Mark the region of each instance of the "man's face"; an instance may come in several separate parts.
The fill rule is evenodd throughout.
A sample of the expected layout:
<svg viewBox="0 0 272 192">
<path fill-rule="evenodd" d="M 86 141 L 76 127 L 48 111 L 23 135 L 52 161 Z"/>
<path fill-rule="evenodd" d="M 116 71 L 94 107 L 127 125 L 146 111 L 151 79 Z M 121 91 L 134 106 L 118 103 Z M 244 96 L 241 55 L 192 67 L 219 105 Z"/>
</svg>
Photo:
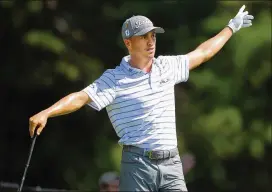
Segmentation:
<svg viewBox="0 0 272 192">
<path fill-rule="evenodd" d="M 103 192 L 115 192 L 119 191 L 119 180 L 114 180 L 116 181 L 112 181 L 108 183 L 103 185 L 104 186 L 100 186 L 100 191 Z"/>
<path fill-rule="evenodd" d="M 155 54 L 156 44 L 156 33 L 153 31 L 151 31 L 141 36 L 134 36 L 129 39 L 125 40 L 125 43 L 131 55 L 136 55 L 134 56 L 141 57 L 151 59 L 153 58 Z"/>
</svg>

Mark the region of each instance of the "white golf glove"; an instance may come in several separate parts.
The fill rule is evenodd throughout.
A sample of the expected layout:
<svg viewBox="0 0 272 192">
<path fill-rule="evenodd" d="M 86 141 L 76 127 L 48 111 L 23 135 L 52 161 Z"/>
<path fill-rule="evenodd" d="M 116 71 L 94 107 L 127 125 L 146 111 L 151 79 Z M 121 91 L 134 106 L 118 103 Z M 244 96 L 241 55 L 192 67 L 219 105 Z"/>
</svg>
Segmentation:
<svg viewBox="0 0 272 192">
<path fill-rule="evenodd" d="M 248 11 L 243 12 L 246 6 L 244 4 L 240 9 L 236 16 L 232 19 L 229 22 L 227 26 L 231 28 L 233 32 L 234 33 L 235 33 L 241 29 L 242 28 L 250 27 L 252 24 L 252 19 L 254 19 L 255 18 L 251 15 L 248 15 Z"/>
</svg>

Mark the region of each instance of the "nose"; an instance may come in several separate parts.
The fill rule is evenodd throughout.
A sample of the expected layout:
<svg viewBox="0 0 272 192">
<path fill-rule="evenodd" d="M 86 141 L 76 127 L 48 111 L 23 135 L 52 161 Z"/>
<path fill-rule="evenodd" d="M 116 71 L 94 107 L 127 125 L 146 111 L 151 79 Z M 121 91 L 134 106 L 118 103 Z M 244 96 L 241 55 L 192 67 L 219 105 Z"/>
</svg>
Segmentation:
<svg viewBox="0 0 272 192">
<path fill-rule="evenodd" d="M 153 37 L 149 37 L 148 40 L 148 46 L 153 46 L 155 41 Z"/>
</svg>

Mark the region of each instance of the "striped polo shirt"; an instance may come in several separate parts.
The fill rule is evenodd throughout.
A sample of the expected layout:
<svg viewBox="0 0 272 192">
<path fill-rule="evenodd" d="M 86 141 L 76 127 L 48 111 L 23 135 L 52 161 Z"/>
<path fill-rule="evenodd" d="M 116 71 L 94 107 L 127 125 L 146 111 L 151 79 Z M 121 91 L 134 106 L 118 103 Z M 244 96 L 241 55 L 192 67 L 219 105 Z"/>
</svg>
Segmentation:
<svg viewBox="0 0 272 192">
<path fill-rule="evenodd" d="M 179 55 L 175 56 L 160 56 L 153 59 L 152 68 L 150 72 L 145 72 L 139 69 L 131 67 L 129 63 L 130 56 L 125 56 L 119 65 L 114 69 L 108 69 L 95 81 L 83 90 L 88 94 L 92 101 L 88 105 L 97 110 L 106 109 L 110 120 L 116 133 L 120 137 L 119 144 L 124 145 L 131 145 L 149 150 L 168 150 L 177 147 L 175 104 L 174 85 L 178 83 L 187 81 L 189 77 L 189 61 L 187 55 Z"/>
</svg>

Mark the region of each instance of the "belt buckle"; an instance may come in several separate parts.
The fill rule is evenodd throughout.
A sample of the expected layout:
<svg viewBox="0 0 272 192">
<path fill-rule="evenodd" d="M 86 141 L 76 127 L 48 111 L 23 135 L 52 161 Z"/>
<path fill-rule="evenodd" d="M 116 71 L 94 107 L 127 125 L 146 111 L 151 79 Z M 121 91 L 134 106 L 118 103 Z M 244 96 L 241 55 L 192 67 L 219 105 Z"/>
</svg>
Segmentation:
<svg viewBox="0 0 272 192">
<path fill-rule="evenodd" d="M 148 158 L 151 159 L 156 159 L 152 157 L 152 151 L 147 151 Z"/>
</svg>

